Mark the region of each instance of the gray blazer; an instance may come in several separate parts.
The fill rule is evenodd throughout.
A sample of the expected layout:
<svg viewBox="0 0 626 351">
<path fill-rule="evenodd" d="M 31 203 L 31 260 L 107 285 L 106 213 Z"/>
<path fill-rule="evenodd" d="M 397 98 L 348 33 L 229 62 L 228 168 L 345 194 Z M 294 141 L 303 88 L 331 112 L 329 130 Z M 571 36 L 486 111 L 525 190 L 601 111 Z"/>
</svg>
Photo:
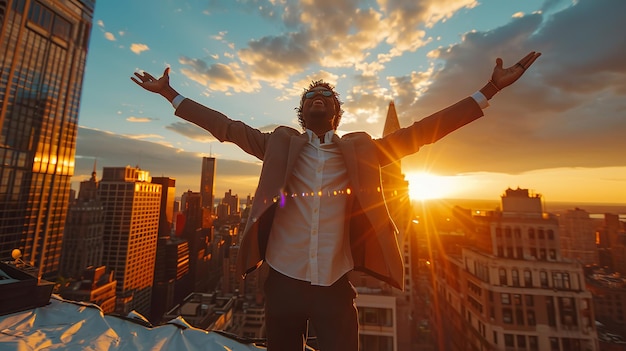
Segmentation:
<svg viewBox="0 0 626 351">
<path fill-rule="evenodd" d="M 473 98 L 469 97 L 451 106 L 380 139 L 373 139 L 364 132 L 350 133 L 335 139 L 344 157 L 350 184 L 351 193 L 348 199 L 344 230 L 350 237 L 352 255 L 356 269 L 367 273 L 400 289 L 404 288 L 404 272 L 401 252 L 397 240 L 397 229 L 389 215 L 382 192 L 380 167 L 391 163 L 407 155 L 417 152 L 422 145 L 433 143 L 449 133 L 482 116 L 483 112 Z M 262 263 L 277 203 L 303 147 L 307 141 L 306 134 L 289 127 L 281 126 L 266 134 L 239 121 L 233 120 L 220 113 L 186 98 L 175 111 L 176 115 L 201 127 L 208 131 L 221 142 L 227 141 L 236 144 L 244 151 L 263 161 L 263 166 L 246 227 L 243 233 L 237 258 L 237 270 L 243 276 L 259 267 Z"/>
</svg>

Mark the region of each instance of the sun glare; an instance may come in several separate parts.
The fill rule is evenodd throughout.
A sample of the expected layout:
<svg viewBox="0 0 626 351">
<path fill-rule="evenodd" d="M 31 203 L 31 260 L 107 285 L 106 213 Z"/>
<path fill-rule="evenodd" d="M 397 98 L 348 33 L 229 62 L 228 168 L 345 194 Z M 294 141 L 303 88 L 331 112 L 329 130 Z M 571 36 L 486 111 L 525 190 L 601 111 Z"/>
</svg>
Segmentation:
<svg viewBox="0 0 626 351">
<path fill-rule="evenodd" d="M 454 184 L 453 177 L 440 176 L 424 172 L 417 173 L 407 173 L 406 177 L 409 183 L 409 195 L 412 200 L 419 200 L 438 199 L 447 197 L 454 193 Z"/>
</svg>

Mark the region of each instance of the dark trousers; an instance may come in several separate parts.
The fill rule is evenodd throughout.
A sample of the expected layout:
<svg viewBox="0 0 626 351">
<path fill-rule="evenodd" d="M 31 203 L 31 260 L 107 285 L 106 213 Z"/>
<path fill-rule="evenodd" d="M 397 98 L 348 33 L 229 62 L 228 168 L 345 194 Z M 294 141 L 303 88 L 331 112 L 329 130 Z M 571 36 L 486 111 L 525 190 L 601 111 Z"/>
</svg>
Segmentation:
<svg viewBox="0 0 626 351">
<path fill-rule="evenodd" d="M 356 291 L 345 275 L 329 287 L 312 285 L 308 282 L 294 279 L 283 275 L 270 268 L 269 274 L 265 284 L 266 301 L 265 312 L 268 351 L 286 351 L 303 350 L 307 331 L 307 321 L 310 321 L 316 334 L 318 346 L 321 351 L 358 351 L 358 321 L 357 310 L 354 302 Z"/>
</svg>

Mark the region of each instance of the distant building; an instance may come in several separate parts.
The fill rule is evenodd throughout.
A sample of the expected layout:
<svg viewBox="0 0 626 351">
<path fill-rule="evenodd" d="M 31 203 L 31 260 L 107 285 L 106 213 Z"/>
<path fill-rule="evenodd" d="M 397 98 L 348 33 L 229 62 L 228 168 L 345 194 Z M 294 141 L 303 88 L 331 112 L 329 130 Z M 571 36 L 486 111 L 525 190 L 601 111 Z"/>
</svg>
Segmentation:
<svg viewBox="0 0 626 351">
<path fill-rule="evenodd" d="M 232 324 L 233 314 L 233 309 L 235 305 L 236 297 L 230 296 L 223 296 L 213 293 L 192 293 L 185 298 L 183 302 L 173 308 L 165 315 L 164 319 L 169 320 L 174 319 L 180 316 L 193 327 L 206 330 L 220 330 L 225 331 L 229 330 Z"/>
<path fill-rule="evenodd" d="M 560 216 L 558 220 L 560 227 L 561 248 L 563 257 L 579 262 L 583 265 L 591 265 L 599 263 L 598 250 L 596 244 L 596 231 L 594 227 L 594 223 L 588 212 L 577 208 L 572 210 L 568 210 Z"/>
<path fill-rule="evenodd" d="M 224 204 L 228 204 L 229 212 L 228 210 L 228 215 L 235 215 L 240 213 L 240 204 L 238 195 L 236 194 L 233 195 L 231 189 L 229 189 L 227 193 L 226 191 L 223 197 L 221 202 Z"/>
<path fill-rule="evenodd" d="M 116 297 L 116 282 L 113 277 L 113 272 L 109 270 L 104 266 L 100 266 L 96 267 L 92 266 L 84 269 L 78 280 L 72 282 L 66 287 L 62 288 L 59 294 L 65 299 L 70 300 L 88 302 L 98 305 L 102 309 L 103 313 L 113 313 L 115 309 Z"/>
<path fill-rule="evenodd" d="M 152 324 L 160 324 L 163 315 L 177 304 L 181 303 L 185 297 L 189 295 L 192 291 L 193 284 L 190 273 L 190 259 L 189 246 L 187 240 L 182 238 L 165 236 L 160 236 L 157 243 L 156 262 L 154 268 L 154 280 L 152 292 L 152 299 L 150 320 Z"/>
<path fill-rule="evenodd" d="M 159 224 L 159 218 L 161 199 L 161 185 L 152 183 L 149 172 L 138 168 L 128 166 L 124 167 L 104 167 L 98 193 L 104 206 L 105 218 L 103 264 L 114 270 L 117 283 L 117 297 L 116 312 L 125 315 L 134 310 L 145 316 L 149 316 L 151 300 Z"/>
<path fill-rule="evenodd" d="M 213 157 L 203 157 L 202 162 L 200 191 L 201 199 L 202 199 L 201 206 L 207 209 L 212 213 L 213 211 L 214 196 L 215 186 L 216 164 L 216 159 Z"/>
<path fill-rule="evenodd" d="M 63 241 L 60 270 L 61 275 L 67 278 L 75 278 L 88 267 L 92 266 L 97 267 L 102 265 L 102 258 L 104 247 L 103 234 L 104 236 L 104 207 L 98 196 L 98 182 L 96 178 L 95 165 L 90 179 L 80 183 L 80 188 L 77 199 L 72 199 L 68 212 Z"/>
<path fill-rule="evenodd" d="M 152 177 L 152 183 L 161 184 L 162 188 L 162 192 L 159 217 L 159 236 L 168 236 L 172 235 L 174 218 L 175 188 L 175 179 L 167 177 Z"/>
<path fill-rule="evenodd" d="M 610 271 L 614 271 L 626 276 L 626 224 L 619 219 L 619 215 L 607 213 L 604 216 L 604 224 L 598 229 L 599 247 L 601 248 L 603 255 L 600 260 L 602 265 L 608 266 Z"/>
<path fill-rule="evenodd" d="M 444 251 L 439 244 L 433 244 L 431 299 L 432 330 L 439 350 L 558 350 L 591 351 L 599 349 L 591 293 L 586 289 L 582 264 L 561 258 L 559 228 L 556 216 L 543 212 L 540 195 L 532 195 L 525 189 L 508 189 L 502 197 L 502 210 L 473 213 L 473 227 L 466 227 L 467 244 L 455 239 L 458 249 Z M 466 216 L 455 220 L 470 223 Z M 471 213 L 459 211 L 458 216 Z"/>
<path fill-rule="evenodd" d="M 181 196 L 182 211 L 184 220 L 180 232 L 180 236 L 188 241 L 189 245 L 190 259 L 190 270 L 191 278 L 194 284 L 193 291 L 198 292 L 209 292 L 209 269 L 210 259 L 209 244 L 212 238 L 212 228 L 203 228 L 203 218 L 206 209 L 202 208 L 202 201 L 201 194 L 197 192 L 187 191 Z"/>
<path fill-rule="evenodd" d="M 9 259 L 13 249 L 21 249 L 24 261 L 39 269 L 39 276 L 54 278 L 58 272 L 70 192 L 70 182 L 73 175 L 78 113 L 93 16 L 95 0 L 74 1 L 70 4 L 60 0 L 2 0 L 0 4 L 0 108 L 0 259 Z"/>
<path fill-rule="evenodd" d="M 597 322 L 598 321 L 607 328 L 614 331 L 621 331 L 621 335 L 622 339 L 626 338 L 626 278 L 617 273 L 610 273 L 597 267 L 587 267 L 586 277 L 587 287 L 593 295 L 594 310 Z M 622 345 L 626 351 L 626 342 Z M 609 342 L 612 340 L 605 340 L 604 341 Z"/>
</svg>

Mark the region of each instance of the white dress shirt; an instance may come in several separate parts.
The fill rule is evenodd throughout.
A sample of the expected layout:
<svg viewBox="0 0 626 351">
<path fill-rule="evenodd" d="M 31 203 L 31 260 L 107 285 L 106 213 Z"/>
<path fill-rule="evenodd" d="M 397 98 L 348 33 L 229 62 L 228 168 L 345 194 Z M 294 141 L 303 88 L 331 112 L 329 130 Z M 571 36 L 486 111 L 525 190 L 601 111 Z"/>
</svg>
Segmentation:
<svg viewBox="0 0 626 351">
<path fill-rule="evenodd" d="M 288 180 L 275 214 L 266 252 L 266 262 L 275 270 L 287 276 L 309 282 L 313 285 L 329 286 L 354 267 L 348 235 L 344 233 L 346 202 L 350 192 L 345 164 L 337 144 L 333 142 L 333 138 L 338 138 L 332 129 L 324 135 L 325 143 L 321 143 L 320 139 L 312 131 L 306 130 L 309 141 L 304 147 L 294 167 L 293 173 Z"/>
</svg>

